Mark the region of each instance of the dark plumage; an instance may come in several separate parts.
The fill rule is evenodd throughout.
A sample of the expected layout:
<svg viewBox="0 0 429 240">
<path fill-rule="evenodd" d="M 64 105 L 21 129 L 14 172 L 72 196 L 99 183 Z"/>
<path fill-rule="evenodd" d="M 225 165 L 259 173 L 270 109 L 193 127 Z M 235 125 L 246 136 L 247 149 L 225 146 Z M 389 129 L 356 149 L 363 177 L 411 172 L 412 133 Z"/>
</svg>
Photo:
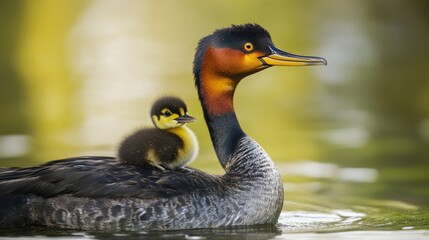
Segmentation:
<svg viewBox="0 0 429 240">
<path fill-rule="evenodd" d="M 226 171 L 223 176 L 215 176 L 190 168 L 162 171 L 156 168 L 142 168 L 121 163 L 114 158 L 104 157 L 81 157 L 50 162 L 37 167 L 8 169 L 0 171 L 0 203 L 4 201 L 7 205 L 0 205 L 0 227 L 12 227 L 26 225 L 34 225 L 59 228 L 112 231 L 125 230 L 210 228 L 240 225 L 275 224 L 283 206 L 283 187 L 281 178 L 271 159 L 264 150 L 241 129 L 234 111 L 233 96 L 238 83 L 246 76 L 272 66 L 297 66 L 326 64 L 326 60 L 316 57 L 299 56 L 287 53 L 275 48 L 267 31 L 255 24 L 245 24 L 219 30 L 201 40 L 196 53 L 194 64 L 195 81 L 207 124 L 214 147 L 220 162 Z"/>
<path fill-rule="evenodd" d="M 243 46 L 246 42 L 250 42 L 255 43 L 255 49 L 261 50 L 267 55 L 271 53 L 267 43 L 271 42 L 271 37 L 268 31 L 256 24 L 246 24 L 244 25 L 232 25 L 232 27 L 219 29 L 215 31 L 210 35 L 203 38 L 199 41 L 194 60 L 193 72 L 195 77 L 195 83 L 198 89 L 200 82 L 198 78 L 201 72 L 202 64 L 204 55 L 207 47 L 212 46 L 219 48 L 223 48 L 224 47 L 237 50 L 239 51 L 243 51 Z"/>
<path fill-rule="evenodd" d="M 73 197 L 108 198 L 136 197 L 146 199 L 157 197 L 169 197 L 181 194 L 194 188 L 204 188 L 207 180 L 217 181 L 215 177 L 197 181 L 189 181 L 189 178 L 199 174 L 202 179 L 208 176 L 197 170 L 182 169 L 161 171 L 156 168 L 141 168 L 137 166 L 124 165 L 118 162 L 116 158 L 112 157 L 88 156 L 85 157 L 77 157 L 53 161 L 35 167 L 19 168 L 12 168 L 7 171 L 2 172 L 0 176 L 0 197 L 5 194 L 27 194 L 30 192 L 40 197 L 49 198 L 65 194 L 69 194 Z M 189 175 L 189 171 L 194 174 Z M 167 187 L 169 190 L 165 191 Z"/>
<path fill-rule="evenodd" d="M 179 154 L 179 149 L 182 149 L 184 145 L 183 140 L 178 136 L 169 132 L 154 128 L 150 128 L 146 129 L 142 129 L 125 138 L 121 143 L 118 153 L 119 160 L 127 164 L 142 166 L 147 166 L 149 165 L 165 167 L 176 160 Z M 148 156 L 150 150 L 153 156 Z M 156 160 L 150 158 L 156 156 Z"/>
<path fill-rule="evenodd" d="M 157 100 L 153 105 L 151 111 L 151 119 L 156 127 L 152 128 L 145 128 L 137 131 L 124 139 L 120 144 L 118 151 L 118 159 L 123 163 L 142 167 L 153 166 L 160 168 L 162 171 L 165 168 L 173 169 L 181 167 L 195 159 L 198 151 L 198 143 L 195 136 L 192 131 L 185 126 L 186 123 L 194 122 L 195 118 L 187 115 L 187 107 L 184 101 L 176 97 L 164 97 Z"/>
</svg>

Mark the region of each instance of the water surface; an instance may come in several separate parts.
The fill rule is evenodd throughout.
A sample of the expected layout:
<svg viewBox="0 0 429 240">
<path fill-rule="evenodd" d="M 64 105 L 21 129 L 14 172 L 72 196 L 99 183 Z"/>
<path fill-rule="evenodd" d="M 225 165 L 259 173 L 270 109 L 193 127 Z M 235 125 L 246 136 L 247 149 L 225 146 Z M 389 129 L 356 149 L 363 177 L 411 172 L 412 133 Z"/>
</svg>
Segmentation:
<svg viewBox="0 0 429 240">
<path fill-rule="evenodd" d="M 232 23 L 257 22 L 269 30 L 277 47 L 298 54 L 322 56 L 328 60 L 328 67 L 288 68 L 272 68 L 245 79 L 237 89 L 235 106 L 239 120 L 245 132 L 262 145 L 274 160 L 284 180 L 285 203 L 278 225 L 242 228 L 130 233 L 99 233 L 41 229 L 1 230 L 0 237 L 72 239 L 101 238 L 229 239 L 428 239 L 429 210 L 429 57 L 429 6 L 427 1 L 409 0 L 388 1 L 378 0 L 356 1 L 229 1 L 203 2 L 195 0 L 177 1 L 2 1 L 0 8 L 1 27 L 0 56 L 0 167 L 29 166 L 50 160 L 83 155 L 115 155 L 117 144 L 129 132 L 151 123 L 148 114 L 150 105 L 159 95 L 174 94 L 184 98 L 189 106 L 189 113 L 199 119 L 191 126 L 200 141 L 200 156 L 191 166 L 216 174 L 224 173 L 213 151 L 194 87 L 191 73 L 194 50 L 199 39 L 217 28 L 228 26 Z"/>
</svg>

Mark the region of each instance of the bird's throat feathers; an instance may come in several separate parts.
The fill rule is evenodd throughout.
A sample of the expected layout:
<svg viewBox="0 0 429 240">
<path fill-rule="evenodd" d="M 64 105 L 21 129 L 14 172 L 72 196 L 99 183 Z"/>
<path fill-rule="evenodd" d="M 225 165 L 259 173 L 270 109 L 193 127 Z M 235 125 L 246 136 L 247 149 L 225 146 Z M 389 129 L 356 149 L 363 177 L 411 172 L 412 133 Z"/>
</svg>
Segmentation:
<svg viewBox="0 0 429 240">
<path fill-rule="evenodd" d="M 201 96 L 204 100 L 205 107 L 209 115 L 219 116 L 234 112 L 233 101 L 233 97 L 235 89 L 235 86 L 227 80 L 218 81 L 218 79 L 209 78 L 205 77 L 206 81 L 202 83 L 201 88 Z"/>
<path fill-rule="evenodd" d="M 204 55 L 204 59 L 201 63 L 198 82 L 200 80 L 199 87 L 200 95 L 205 105 L 208 114 L 218 116 L 234 112 L 233 101 L 234 93 L 237 85 L 244 76 L 230 74 L 229 65 L 218 60 L 221 59 L 218 54 L 229 55 L 230 59 L 234 55 L 234 51 L 229 52 L 225 49 L 220 50 L 209 47 Z M 217 57 L 213 57 L 213 55 L 218 55 Z M 213 59 L 217 59 L 218 61 L 213 61 Z"/>
</svg>

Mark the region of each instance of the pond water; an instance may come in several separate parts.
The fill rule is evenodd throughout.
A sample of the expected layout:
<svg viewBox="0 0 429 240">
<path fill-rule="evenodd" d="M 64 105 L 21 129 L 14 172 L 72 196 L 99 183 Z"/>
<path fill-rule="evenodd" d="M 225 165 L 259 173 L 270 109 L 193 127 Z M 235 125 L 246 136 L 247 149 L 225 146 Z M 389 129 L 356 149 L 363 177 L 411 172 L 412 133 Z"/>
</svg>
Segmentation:
<svg viewBox="0 0 429 240">
<path fill-rule="evenodd" d="M 427 216 L 417 216 L 413 219 L 404 216 L 400 217 L 387 214 L 383 216 L 378 216 L 375 218 L 383 218 L 378 220 L 368 220 L 366 217 L 373 218 L 362 212 L 358 212 L 348 209 L 333 209 L 329 212 L 324 212 L 328 209 L 325 208 L 323 212 L 311 211 L 286 211 L 282 212 L 277 226 L 260 226 L 229 228 L 184 230 L 176 231 L 154 231 L 105 233 L 95 232 L 70 231 L 60 230 L 50 230 L 35 228 L 10 231 L 0 231 L 0 239 L 124 239 L 122 238 L 131 239 L 294 239 L 298 240 L 323 239 L 354 239 L 387 240 L 391 239 L 400 240 L 424 240 L 429 239 L 429 230 L 423 230 L 419 228 L 427 229 L 428 220 Z M 362 206 L 354 206 L 354 208 L 362 209 Z M 386 208 L 380 211 L 390 211 Z M 371 210 L 377 210 L 373 206 Z M 419 212 L 408 212 L 411 214 Z"/>
<path fill-rule="evenodd" d="M 277 47 L 298 54 L 322 56 L 328 60 L 327 67 L 285 68 L 271 68 L 247 78 L 240 83 L 235 98 L 235 106 L 240 123 L 246 133 L 259 142 L 274 160 L 284 180 L 285 197 L 284 208 L 277 226 L 262 226 L 242 228 L 130 233 L 98 233 L 40 229 L 0 230 L 0 238 L 33 239 L 47 238 L 58 239 L 155 239 L 429 239 L 429 67 L 429 2 L 414 0 L 291 1 L 275 0 L 267 2 L 226 0 L 207 2 L 196 0 L 174 1 L 110 1 L 33 1 L 17 0 L 0 2 L 0 32 L 0 58 L 0 167 L 35 165 L 50 160 L 83 155 L 115 155 L 117 145 L 121 138 L 137 128 L 149 125 L 148 109 L 155 98 L 167 94 L 178 95 L 187 101 L 190 114 L 199 120 L 190 126 L 197 136 L 200 144 L 199 156 L 192 166 L 214 174 L 222 174 L 223 170 L 215 157 L 194 87 L 191 73 L 194 50 L 199 39 L 216 29 L 235 23 L 256 22 L 268 29 Z"/>
</svg>

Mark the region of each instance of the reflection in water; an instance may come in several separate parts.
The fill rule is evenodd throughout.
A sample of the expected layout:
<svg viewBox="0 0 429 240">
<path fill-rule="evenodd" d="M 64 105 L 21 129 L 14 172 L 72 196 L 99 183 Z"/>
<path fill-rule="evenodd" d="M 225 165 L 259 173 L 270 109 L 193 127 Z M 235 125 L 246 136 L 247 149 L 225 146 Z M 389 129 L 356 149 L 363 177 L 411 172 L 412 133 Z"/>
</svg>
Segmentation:
<svg viewBox="0 0 429 240">
<path fill-rule="evenodd" d="M 325 234 L 289 234 L 288 222 L 308 221 L 309 230 L 318 226 L 336 231 L 356 229 L 385 230 L 429 229 L 429 217 L 427 213 L 429 194 L 429 111 L 428 52 L 429 32 L 428 26 L 428 1 L 347 1 L 335 0 L 328 2 L 272 1 L 268 4 L 256 2 L 229 1 L 203 2 L 197 0 L 175 1 L 83 1 L 54 2 L 53 1 L 1 1 L 0 12 L 2 36 L 9 36 L 0 41 L 0 112 L 0 166 L 30 165 L 43 161 L 78 155 L 113 155 L 118 142 L 128 132 L 150 123 L 148 109 L 153 99 L 164 94 L 174 94 L 183 97 L 198 120 L 194 128 L 202 150 L 200 156 L 192 165 L 205 171 L 223 173 L 213 151 L 193 85 L 191 67 L 195 47 L 199 38 L 216 28 L 244 22 L 257 22 L 269 29 L 278 46 L 297 53 L 310 53 L 325 57 L 329 62 L 328 67 L 309 69 L 271 69 L 257 74 L 244 82 L 236 98 L 237 114 L 246 132 L 260 143 L 274 159 L 285 181 L 286 201 L 280 229 L 266 235 L 272 237 L 282 232 L 280 237 L 303 239 L 361 238 L 374 239 L 421 239 L 429 233 L 422 231 L 378 232 L 367 233 L 363 231 Z M 197 237 L 204 234 L 180 233 L 180 237 Z"/>
<path fill-rule="evenodd" d="M 366 215 L 363 213 L 355 212 L 351 210 L 332 210 L 331 212 L 325 213 L 321 212 L 299 211 L 292 211 L 282 212 L 279 219 L 279 226 L 285 231 L 289 232 L 293 231 L 294 232 L 317 231 L 337 229 L 351 229 L 356 228 L 355 222 L 362 220 Z"/>
<path fill-rule="evenodd" d="M 44 229 L 27 229 L 22 231 L 18 234 L 14 233 L 4 234 L 0 231 L 0 240 L 2 235 L 11 238 L 22 239 L 22 236 L 33 236 L 36 231 L 39 238 L 48 239 L 127 239 L 234 239 L 301 239 L 305 240 L 316 239 L 343 239 L 394 240 L 419 240 L 428 239 L 429 235 L 429 231 L 425 230 L 414 230 L 413 222 L 409 222 L 409 225 L 400 228 L 396 231 L 379 231 L 373 230 L 377 225 L 385 223 L 386 219 L 376 222 L 369 223 L 365 222 L 366 214 L 347 209 L 337 209 L 329 212 L 313 211 L 286 211 L 281 213 L 277 226 L 267 225 L 210 229 L 199 229 L 175 231 L 152 231 L 130 232 L 107 233 L 95 232 L 76 232 L 72 230 L 55 231 Z"/>
<path fill-rule="evenodd" d="M 376 182 L 376 181 L 378 177 L 378 172 L 376 169 L 364 168 L 342 168 L 339 173 L 337 178 L 341 181 L 352 182 L 361 182 L 372 183 Z"/>
<path fill-rule="evenodd" d="M 311 239 L 324 240 L 340 239 L 345 240 L 357 240 L 361 239 L 370 240 L 389 240 L 393 239 L 398 240 L 411 240 L 409 239 L 418 240 L 428 240 L 429 231 L 400 231 L 402 232 L 394 231 L 347 231 L 349 232 L 335 233 L 327 233 L 319 234 L 321 233 L 291 234 L 287 234 L 283 235 L 284 239 L 305 240 Z"/>
<path fill-rule="evenodd" d="M 303 162 L 289 163 L 285 163 L 277 164 L 277 166 L 282 175 L 289 176 L 302 176 L 312 178 L 314 179 L 321 178 L 334 180 L 348 182 L 366 182 L 370 183 L 376 181 L 378 177 L 378 172 L 376 169 L 366 168 L 349 168 L 339 167 L 338 165 L 330 163 L 324 163 L 309 161 L 301 161 Z"/>
<path fill-rule="evenodd" d="M 346 147 L 361 147 L 365 145 L 368 141 L 369 139 L 369 131 L 360 127 L 351 127 L 353 128 L 337 129 L 328 131 L 323 134 L 324 137 L 329 143 L 338 145 Z"/>
<path fill-rule="evenodd" d="M 26 135 L 4 135 L 0 136 L 0 158 L 11 158 L 23 156 L 29 153 L 30 149 L 30 143 L 31 137 Z"/>
</svg>

